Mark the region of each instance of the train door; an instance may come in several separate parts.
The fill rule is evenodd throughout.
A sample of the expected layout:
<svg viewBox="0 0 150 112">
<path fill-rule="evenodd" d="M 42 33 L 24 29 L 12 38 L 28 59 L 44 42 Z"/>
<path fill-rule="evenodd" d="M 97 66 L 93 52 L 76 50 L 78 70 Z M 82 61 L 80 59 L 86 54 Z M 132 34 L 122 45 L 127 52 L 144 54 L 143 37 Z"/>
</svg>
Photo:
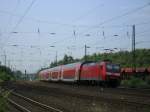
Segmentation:
<svg viewBox="0 0 150 112">
<path fill-rule="evenodd" d="M 99 75 L 99 79 L 102 80 L 106 80 L 105 73 L 106 69 L 104 65 L 105 64 L 100 64 L 100 69 L 99 73 L 100 71 Z"/>
</svg>

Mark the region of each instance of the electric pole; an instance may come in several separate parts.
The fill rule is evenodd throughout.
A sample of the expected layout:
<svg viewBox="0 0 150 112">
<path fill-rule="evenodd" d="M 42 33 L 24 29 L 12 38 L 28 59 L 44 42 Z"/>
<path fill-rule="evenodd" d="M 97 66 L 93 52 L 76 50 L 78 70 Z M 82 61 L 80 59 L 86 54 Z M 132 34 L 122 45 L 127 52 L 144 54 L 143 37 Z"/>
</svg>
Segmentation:
<svg viewBox="0 0 150 112">
<path fill-rule="evenodd" d="M 25 68 L 25 80 L 27 80 L 27 73 Z"/>
<path fill-rule="evenodd" d="M 85 54 L 84 58 L 86 62 L 87 58 L 87 48 L 91 48 L 85 44 L 85 49 L 84 47 Z"/>
<path fill-rule="evenodd" d="M 135 25 L 133 25 L 132 28 L 132 55 L 133 65 L 132 66 L 135 71 L 136 65 L 136 61 L 135 48 Z"/>
<path fill-rule="evenodd" d="M 87 53 L 86 48 L 87 47 L 85 43 L 85 56 L 84 57 L 86 62 L 86 51 Z"/>
<path fill-rule="evenodd" d="M 56 60 L 56 66 L 57 64 L 57 50 L 56 53 L 56 57 L 55 62 Z"/>
<path fill-rule="evenodd" d="M 5 66 L 7 66 L 7 58 L 6 54 L 4 54 L 4 58 Z"/>
</svg>

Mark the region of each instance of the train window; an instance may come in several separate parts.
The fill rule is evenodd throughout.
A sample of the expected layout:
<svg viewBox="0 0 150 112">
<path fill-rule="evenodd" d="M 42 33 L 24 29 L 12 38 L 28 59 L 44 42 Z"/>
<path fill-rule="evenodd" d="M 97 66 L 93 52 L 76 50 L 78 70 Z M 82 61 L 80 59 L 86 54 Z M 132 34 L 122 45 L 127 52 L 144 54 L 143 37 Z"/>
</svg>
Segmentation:
<svg viewBox="0 0 150 112">
<path fill-rule="evenodd" d="M 86 63 L 85 66 L 94 66 L 96 64 L 94 63 Z"/>
<path fill-rule="evenodd" d="M 111 64 L 107 64 L 106 67 L 108 70 L 112 70 L 112 65 Z"/>
<path fill-rule="evenodd" d="M 79 62 L 76 62 L 78 63 L 75 63 L 64 65 L 64 67 L 70 68 L 74 68 Z"/>
<path fill-rule="evenodd" d="M 120 68 L 120 66 L 114 65 L 113 68 L 117 70 L 121 69 Z"/>
<path fill-rule="evenodd" d="M 91 63 L 88 65 L 93 66 L 95 65 L 95 63 Z"/>
<path fill-rule="evenodd" d="M 111 64 L 107 64 L 106 67 L 107 72 L 120 72 L 120 66 L 119 65 Z"/>
</svg>

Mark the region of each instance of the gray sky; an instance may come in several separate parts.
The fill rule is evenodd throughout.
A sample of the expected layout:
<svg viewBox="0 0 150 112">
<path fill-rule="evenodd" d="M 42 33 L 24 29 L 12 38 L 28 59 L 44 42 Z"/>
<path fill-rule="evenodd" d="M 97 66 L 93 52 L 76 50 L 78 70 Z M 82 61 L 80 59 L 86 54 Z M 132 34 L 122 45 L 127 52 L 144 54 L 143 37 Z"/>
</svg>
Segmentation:
<svg viewBox="0 0 150 112">
<path fill-rule="evenodd" d="M 4 65 L 5 59 L 4 55 L 8 56 L 7 57 L 7 64 L 13 68 L 21 70 L 23 73 L 26 68 L 28 73 L 35 72 L 40 68 L 48 66 L 50 62 L 55 60 L 56 51 L 58 55 L 58 60 L 63 58 L 64 54 L 70 55 L 76 58 L 81 58 L 84 54 L 84 45 L 91 46 L 88 50 L 88 54 L 99 53 L 105 52 L 104 49 L 109 49 L 118 48 L 116 52 L 120 50 L 131 50 L 132 25 L 135 24 L 136 30 L 136 48 L 150 48 L 150 0 L 84 0 L 20 0 L 0 0 L 0 60 Z"/>
</svg>

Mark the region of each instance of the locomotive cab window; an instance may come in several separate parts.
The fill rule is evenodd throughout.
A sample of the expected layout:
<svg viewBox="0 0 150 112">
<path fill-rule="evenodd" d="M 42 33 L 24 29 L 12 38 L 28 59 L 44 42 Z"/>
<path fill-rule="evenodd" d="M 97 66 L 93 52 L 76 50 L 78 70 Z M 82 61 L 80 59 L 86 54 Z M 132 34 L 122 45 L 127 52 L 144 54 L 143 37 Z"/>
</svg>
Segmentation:
<svg viewBox="0 0 150 112">
<path fill-rule="evenodd" d="M 120 72 L 120 66 L 116 64 L 107 64 L 106 67 L 107 72 L 111 72 L 118 73 Z"/>
</svg>

